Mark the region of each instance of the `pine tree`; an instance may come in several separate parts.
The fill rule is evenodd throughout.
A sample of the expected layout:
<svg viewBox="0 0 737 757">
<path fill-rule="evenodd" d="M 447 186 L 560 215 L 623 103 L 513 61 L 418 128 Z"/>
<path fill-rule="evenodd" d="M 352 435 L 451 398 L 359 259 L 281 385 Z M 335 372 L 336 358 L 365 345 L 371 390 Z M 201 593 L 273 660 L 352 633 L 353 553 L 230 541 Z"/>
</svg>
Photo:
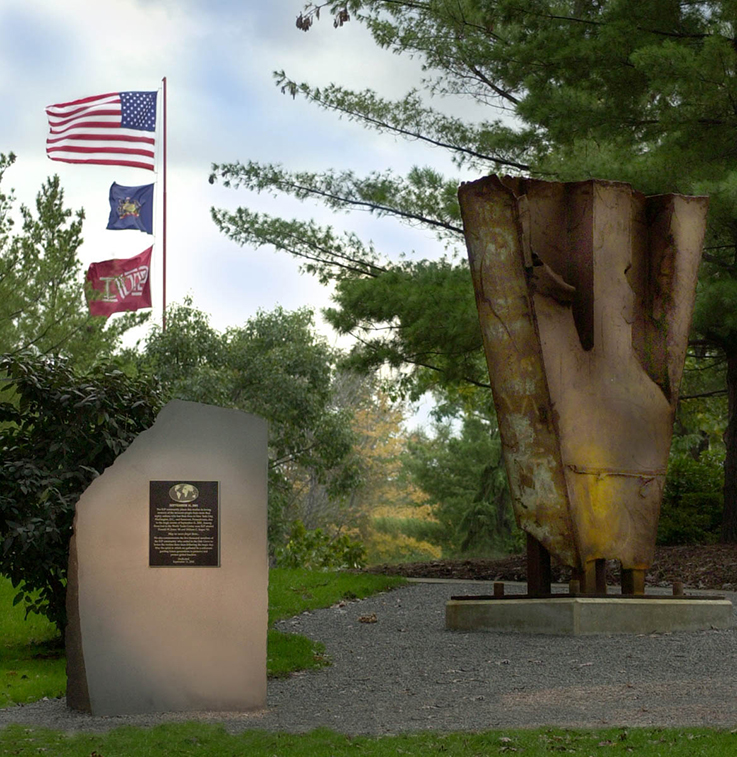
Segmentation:
<svg viewBox="0 0 737 757">
<path fill-rule="evenodd" d="M 733 145 L 737 113 L 737 2 L 726 0 L 349 0 L 309 6 L 296 19 L 299 29 L 310 30 L 322 7 L 333 13 L 335 26 L 358 22 L 367 25 L 380 47 L 422 59 L 427 76 L 422 89 L 392 102 L 371 91 L 356 92 L 334 85 L 321 88 L 297 82 L 280 72 L 276 81 L 285 93 L 381 132 L 407 137 L 444 150 L 466 171 L 523 173 L 562 181 L 593 177 L 628 181 L 644 193 L 707 193 L 712 197 L 707 247 L 701 277 L 694 328 L 699 354 L 723 356 L 729 403 L 726 436 L 724 541 L 737 542 L 737 151 Z M 336 286 L 336 306 L 328 315 L 339 331 L 355 333 L 363 340 L 354 358 L 364 365 L 410 365 L 413 390 L 463 381 L 485 384 L 469 274 L 459 259 L 392 262 L 358 237 L 310 222 L 291 221 L 242 208 L 233 213 L 213 210 L 213 217 L 222 230 L 240 244 L 270 244 L 301 259 L 305 270 Z M 348 171 L 290 172 L 279 166 L 248 162 L 214 166 L 211 178 L 229 186 L 286 193 L 301 199 L 318 198 L 334 210 L 361 209 L 430 228 L 443 243 L 462 250 L 462 233 L 455 193 L 459 181 L 429 168 L 414 168 L 404 177 L 387 170 L 360 177 Z M 472 99 L 493 114 L 488 120 L 469 123 L 428 106 L 429 96 Z"/>
</svg>

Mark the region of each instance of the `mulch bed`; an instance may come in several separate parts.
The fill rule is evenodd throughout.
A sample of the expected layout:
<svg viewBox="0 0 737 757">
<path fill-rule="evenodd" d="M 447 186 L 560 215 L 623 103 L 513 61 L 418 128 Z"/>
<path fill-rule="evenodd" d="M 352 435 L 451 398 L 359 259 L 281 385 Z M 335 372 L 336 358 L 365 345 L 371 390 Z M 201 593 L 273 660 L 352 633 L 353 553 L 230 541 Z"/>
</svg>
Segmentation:
<svg viewBox="0 0 737 757">
<path fill-rule="evenodd" d="M 654 563 L 646 575 L 646 584 L 650 586 L 668 587 L 678 580 L 690 588 L 706 589 L 737 590 L 737 545 L 716 544 L 718 545 L 656 547 Z M 480 559 L 452 560 L 442 560 L 420 563 L 388 564 L 371 567 L 368 572 L 396 575 L 412 578 L 437 578 L 465 580 L 526 581 L 526 561 L 524 555 L 515 555 L 498 560 Z M 617 561 L 607 561 L 607 583 L 613 585 L 620 584 L 619 567 Z M 570 579 L 570 568 L 554 564 L 552 568 L 554 582 L 567 583 Z"/>
</svg>

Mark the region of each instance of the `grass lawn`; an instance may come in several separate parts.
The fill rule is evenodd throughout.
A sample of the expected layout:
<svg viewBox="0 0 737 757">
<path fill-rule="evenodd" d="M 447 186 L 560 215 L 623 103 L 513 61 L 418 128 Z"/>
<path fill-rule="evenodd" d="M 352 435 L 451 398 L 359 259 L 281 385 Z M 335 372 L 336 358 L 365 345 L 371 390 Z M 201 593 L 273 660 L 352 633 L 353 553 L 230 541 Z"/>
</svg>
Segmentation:
<svg viewBox="0 0 737 757">
<path fill-rule="evenodd" d="M 405 583 L 404 579 L 377 575 L 314 571 L 278 568 L 270 570 L 269 581 L 269 626 L 281 619 L 292 617 L 306 611 L 330 606 L 342 600 L 363 598 Z M 321 667 L 329 662 L 324 655 L 324 646 L 319 642 L 297 634 L 285 634 L 270 627 L 268 634 L 267 668 L 270 676 L 275 677 L 285 676 L 294 671 Z"/>
<path fill-rule="evenodd" d="M 37 700 L 43 697 L 57 697 L 63 695 L 66 689 L 65 657 L 61 642 L 54 626 L 41 616 L 31 615 L 26 621 L 23 604 L 11 605 L 16 592 L 8 579 L 0 578 L 0 707 Z"/>
<path fill-rule="evenodd" d="M 244 755 L 255 757 L 323 755 L 332 757 L 413 755 L 476 756 L 521 754 L 530 757 L 570 754 L 583 756 L 612 757 L 633 755 L 645 757 L 733 757 L 737 748 L 737 735 L 731 732 L 700 729 L 677 730 L 649 729 L 578 731 L 551 729 L 491 731 L 480 733 L 439 734 L 430 732 L 401 736 L 369 737 L 348 737 L 323 729 L 300 735 L 253 731 L 231 736 L 220 726 L 186 723 L 165 725 L 150 729 L 123 727 L 101 735 L 79 733 L 70 735 L 47 730 L 10 726 L 0 731 L 0 755 L 32 755 L 47 754 L 56 757 L 172 757 L 179 755 L 194 755 L 212 757 Z"/>
<path fill-rule="evenodd" d="M 61 640 L 50 623 L 40 616 L 30 615 L 26 621 L 23 606 L 11 604 L 16 593 L 7 579 L 0 577 L 0 707 L 64 695 L 66 688 L 65 658 Z M 269 625 L 305 611 L 329 606 L 341 600 L 361 598 L 401 585 L 405 580 L 383 576 L 299 570 L 272 569 L 269 578 Z M 285 676 L 294 671 L 319 667 L 328 663 L 324 654 L 324 646 L 319 642 L 297 634 L 284 634 L 270 627 L 268 634 L 267 667 L 270 676 Z"/>
</svg>

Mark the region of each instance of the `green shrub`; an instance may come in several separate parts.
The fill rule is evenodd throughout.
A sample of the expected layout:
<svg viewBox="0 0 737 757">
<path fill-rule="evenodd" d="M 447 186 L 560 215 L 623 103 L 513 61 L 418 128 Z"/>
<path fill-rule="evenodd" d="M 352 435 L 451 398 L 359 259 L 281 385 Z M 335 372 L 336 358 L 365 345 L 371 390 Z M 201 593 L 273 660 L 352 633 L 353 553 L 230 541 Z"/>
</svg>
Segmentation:
<svg viewBox="0 0 737 757">
<path fill-rule="evenodd" d="M 155 381 L 145 378 L 133 379 L 112 366 L 100 366 L 83 375 L 75 373 L 65 359 L 26 354 L 0 356 L 1 391 L 0 410 L 0 573 L 8 577 L 18 592 L 14 601 L 24 603 L 26 611 L 44 615 L 62 631 L 66 623 L 65 597 L 69 545 L 76 502 L 91 481 L 116 459 L 139 433 L 152 425 L 161 402 Z"/>
<path fill-rule="evenodd" d="M 702 544 L 714 542 L 718 539 L 723 505 L 723 495 L 714 493 L 684 494 L 676 507 L 664 504 L 659 525 L 657 543 L 664 545 Z"/>
<path fill-rule="evenodd" d="M 289 539 L 285 545 L 275 548 L 276 566 L 286 568 L 327 569 L 344 569 L 364 567 L 366 562 L 366 551 L 361 542 L 350 538 L 347 534 L 332 536 L 321 529 L 307 530 L 301 521 L 297 520 L 292 525 Z"/>
<path fill-rule="evenodd" d="M 719 537 L 723 507 L 723 466 L 715 456 L 705 453 L 697 460 L 686 454 L 675 454 L 671 456 L 665 485 L 657 538 L 657 543 L 661 545 L 698 544 L 714 542 Z"/>
</svg>

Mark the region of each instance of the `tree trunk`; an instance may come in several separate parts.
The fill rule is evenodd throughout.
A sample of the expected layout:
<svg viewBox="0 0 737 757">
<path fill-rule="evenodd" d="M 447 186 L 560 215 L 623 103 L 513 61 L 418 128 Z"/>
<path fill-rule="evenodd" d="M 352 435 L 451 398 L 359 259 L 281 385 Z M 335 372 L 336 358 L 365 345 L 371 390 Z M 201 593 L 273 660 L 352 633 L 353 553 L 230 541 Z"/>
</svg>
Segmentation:
<svg viewBox="0 0 737 757">
<path fill-rule="evenodd" d="M 737 353 L 727 353 L 727 360 L 728 423 L 724 435 L 726 454 L 724 466 L 725 477 L 724 488 L 724 505 L 721 541 L 725 543 L 737 543 Z"/>
</svg>

